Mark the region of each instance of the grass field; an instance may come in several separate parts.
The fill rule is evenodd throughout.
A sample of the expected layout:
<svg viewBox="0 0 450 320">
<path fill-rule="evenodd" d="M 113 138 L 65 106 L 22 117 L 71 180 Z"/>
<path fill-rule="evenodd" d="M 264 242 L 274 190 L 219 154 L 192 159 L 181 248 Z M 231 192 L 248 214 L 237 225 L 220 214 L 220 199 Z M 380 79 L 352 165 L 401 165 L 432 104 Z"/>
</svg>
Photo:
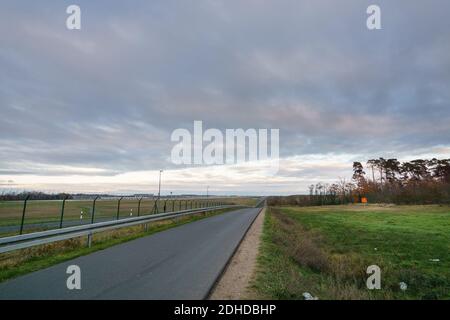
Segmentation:
<svg viewBox="0 0 450 320">
<path fill-rule="evenodd" d="M 48 201 L 38 200 L 32 200 L 27 203 L 24 226 L 27 228 L 23 232 L 30 232 L 34 231 L 54 228 L 60 219 L 62 204 L 61 200 Z M 5 236 L 17 234 L 21 221 L 23 205 L 23 201 L 0 201 L 0 236 Z M 67 200 L 65 204 L 64 217 L 65 222 L 69 221 L 79 223 L 91 222 L 91 217 L 93 202 L 92 200 Z M 118 200 L 103 200 L 99 199 L 96 203 L 94 221 L 100 221 L 116 219 Z M 123 199 L 120 205 L 119 218 L 124 218 L 138 215 L 138 200 Z M 200 206 L 200 201 L 205 202 L 206 199 L 186 199 L 181 201 L 178 199 L 174 201 L 170 200 L 166 201 L 166 211 L 178 211 L 186 208 L 186 200 L 188 200 L 187 209 L 191 206 L 191 200 L 193 200 L 193 206 Z M 230 204 L 251 205 L 256 204 L 256 198 L 243 197 L 237 198 L 230 198 L 216 199 Z M 142 215 L 151 214 L 155 204 L 155 201 L 151 199 L 142 199 L 139 213 Z M 164 205 L 165 199 L 158 202 L 158 212 L 164 212 Z M 42 225 L 36 226 L 33 225 L 42 223 Z"/>
<path fill-rule="evenodd" d="M 285 299 L 304 299 L 303 293 L 307 292 L 321 299 L 450 299 L 450 206 L 370 206 L 349 205 L 347 206 L 295 207 L 271 208 L 266 217 L 258 272 L 254 285 L 256 291 L 262 298 Z M 369 265 L 378 265 L 381 269 L 381 290 L 368 290 L 366 286 L 366 270 Z M 408 288 L 404 291 L 400 289 L 400 282 L 405 282 Z"/>
</svg>

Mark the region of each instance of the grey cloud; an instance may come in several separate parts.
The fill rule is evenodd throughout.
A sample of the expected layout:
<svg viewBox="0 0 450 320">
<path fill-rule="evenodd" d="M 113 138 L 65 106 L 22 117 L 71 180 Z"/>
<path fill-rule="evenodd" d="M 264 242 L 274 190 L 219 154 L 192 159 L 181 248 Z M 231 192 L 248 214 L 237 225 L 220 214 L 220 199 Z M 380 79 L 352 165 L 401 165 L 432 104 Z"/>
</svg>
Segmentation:
<svg viewBox="0 0 450 320">
<path fill-rule="evenodd" d="M 82 31 L 73 33 L 64 28 L 65 8 L 64 4 L 47 1 L 32 4 L 22 1 L 3 1 L 0 16 L 0 69 L 0 111 L 0 168 L 5 172 L 13 170 L 49 174 L 39 168 L 23 168 L 21 162 L 103 168 L 107 174 L 143 169 L 170 168 L 170 131 L 180 127 L 191 128 L 193 120 L 203 120 L 208 128 L 280 128 L 281 156 L 316 153 L 363 153 L 370 157 L 389 152 L 405 153 L 409 150 L 449 144 L 450 85 L 450 30 L 447 16 L 450 3 L 444 0 L 421 1 L 377 1 L 382 8 L 383 30 L 371 32 L 365 28 L 365 11 L 371 1 L 349 0 L 336 2 L 331 0 L 311 1 L 284 0 L 280 1 L 133 1 L 125 5 L 118 1 L 79 1 L 83 14 Z M 311 171 L 301 173 L 312 178 L 319 173 Z M 56 170 L 52 174 L 65 174 Z"/>
</svg>

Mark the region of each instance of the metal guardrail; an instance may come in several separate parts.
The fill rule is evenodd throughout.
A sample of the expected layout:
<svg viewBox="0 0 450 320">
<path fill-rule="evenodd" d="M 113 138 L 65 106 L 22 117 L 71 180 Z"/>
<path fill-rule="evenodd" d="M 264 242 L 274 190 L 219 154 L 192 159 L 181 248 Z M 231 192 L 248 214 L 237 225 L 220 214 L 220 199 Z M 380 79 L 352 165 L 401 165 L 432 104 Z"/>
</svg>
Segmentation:
<svg viewBox="0 0 450 320">
<path fill-rule="evenodd" d="M 264 197 L 254 206 L 257 208 L 261 208 L 265 206 L 266 205 L 266 201 L 267 199 L 268 198 Z"/>
<path fill-rule="evenodd" d="M 88 236 L 88 246 L 91 246 L 92 235 L 99 232 L 147 223 L 199 213 L 230 208 L 245 207 L 240 205 L 221 205 L 204 208 L 190 209 L 174 212 L 155 214 L 102 222 L 50 230 L 12 236 L 0 238 L 0 253 L 3 253 L 25 248 L 84 236 Z"/>
</svg>

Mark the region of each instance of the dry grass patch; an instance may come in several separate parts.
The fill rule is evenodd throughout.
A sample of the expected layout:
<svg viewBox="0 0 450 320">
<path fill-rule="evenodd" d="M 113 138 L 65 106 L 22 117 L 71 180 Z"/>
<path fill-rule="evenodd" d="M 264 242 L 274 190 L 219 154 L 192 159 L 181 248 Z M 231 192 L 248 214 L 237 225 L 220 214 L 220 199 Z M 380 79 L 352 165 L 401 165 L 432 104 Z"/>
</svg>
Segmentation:
<svg viewBox="0 0 450 320">
<path fill-rule="evenodd" d="M 322 299 L 369 299 L 370 296 L 365 287 L 365 262 L 356 255 L 343 255 L 330 252 L 321 246 L 324 236 L 317 231 L 307 229 L 277 209 L 271 208 L 265 224 L 265 237 L 262 248 L 263 254 L 259 261 L 260 266 L 259 270 L 267 270 L 264 272 L 260 272 L 254 284 L 254 288 L 262 298 L 288 299 L 303 299 L 303 293 L 307 292 Z"/>
</svg>

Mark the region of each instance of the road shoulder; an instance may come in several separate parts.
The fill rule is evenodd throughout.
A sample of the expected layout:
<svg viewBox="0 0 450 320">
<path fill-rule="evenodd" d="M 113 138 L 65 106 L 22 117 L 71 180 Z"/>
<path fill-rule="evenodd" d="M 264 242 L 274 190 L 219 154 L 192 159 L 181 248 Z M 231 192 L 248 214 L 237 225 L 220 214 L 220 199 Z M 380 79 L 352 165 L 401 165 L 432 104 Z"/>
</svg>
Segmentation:
<svg viewBox="0 0 450 320">
<path fill-rule="evenodd" d="M 257 259 L 261 242 L 261 238 L 266 208 L 264 208 L 255 220 L 245 236 L 239 247 L 231 259 L 227 267 L 216 285 L 209 298 L 212 300 L 228 300 L 251 299 L 253 295 L 250 288 L 250 283 L 255 273 Z"/>
</svg>

